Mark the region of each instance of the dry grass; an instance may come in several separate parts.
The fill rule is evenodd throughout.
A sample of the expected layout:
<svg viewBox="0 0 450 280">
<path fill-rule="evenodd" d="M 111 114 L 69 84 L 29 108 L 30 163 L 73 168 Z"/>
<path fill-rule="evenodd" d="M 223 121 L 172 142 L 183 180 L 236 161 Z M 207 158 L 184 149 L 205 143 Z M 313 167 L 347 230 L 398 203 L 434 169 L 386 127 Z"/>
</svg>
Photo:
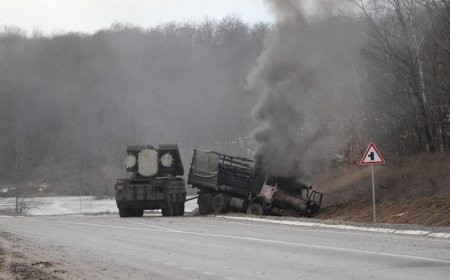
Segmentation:
<svg viewBox="0 0 450 280">
<path fill-rule="evenodd" d="M 389 223 L 409 223 L 436 226 L 450 226 L 450 154 L 445 152 L 440 154 L 424 154 L 411 157 L 387 161 L 387 165 L 376 168 L 376 190 L 379 221 Z M 361 222 L 370 222 L 372 213 L 371 202 L 372 195 L 371 186 L 371 175 L 369 167 L 349 166 L 330 170 L 325 174 L 320 174 L 316 180 L 325 194 L 324 199 L 325 209 L 317 218 L 328 218 Z"/>
</svg>

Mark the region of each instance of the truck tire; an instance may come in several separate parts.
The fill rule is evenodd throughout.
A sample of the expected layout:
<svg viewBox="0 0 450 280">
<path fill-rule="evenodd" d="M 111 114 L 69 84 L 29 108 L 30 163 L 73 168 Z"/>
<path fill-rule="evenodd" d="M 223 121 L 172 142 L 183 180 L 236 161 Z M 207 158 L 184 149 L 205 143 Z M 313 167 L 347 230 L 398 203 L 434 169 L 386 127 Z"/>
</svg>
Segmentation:
<svg viewBox="0 0 450 280">
<path fill-rule="evenodd" d="M 170 217 L 175 215 L 175 204 L 171 202 L 169 203 L 168 203 L 167 207 L 163 208 L 162 209 L 162 216 L 165 217 Z"/>
<path fill-rule="evenodd" d="M 136 208 L 138 209 L 133 209 L 133 213 L 134 215 L 132 216 L 137 217 L 143 217 L 144 211 L 144 209 L 140 208 Z"/>
<path fill-rule="evenodd" d="M 131 217 L 131 212 L 129 207 L 120 207 L 119 210 L 119 216 L 123 218 L 127 217 Z"/>
<path fill-rule="evenodd" d="M 212 205 L 212 209 L 214 213 L 225 213 L 228 211 L 229 207 L 229 202 L 230 200 L 227 195 L 226 195 L 222 193 L 218 193 L 213 197 L 211 205 Z"/>
<path fill-rule="evenodd" d="M 202 215 L 206 215 L 211 213 L 212 211 L 212 199 L 213 197 L 211 193 L 200 193 L 198 199 L 199 214 Z"/>
<path fill-rule="evenodd" d="M 177 203 L 176 207 L 177 209 L 177 216 L 183 216 L 185 211 L 185 204 L 183 203 Z"/>
<path fill-rule="evenodd" d="M 264 212 L 261 204 L 257 202 L 253 202 L 247 209 L 246 213 L 251 215 L 262 216 Z"/>
<path fill-rule="evenodd" d="M 180 203 L 173 203 L 173 209 L 174 211 L 173 216 L 180 216 L 181 211 L 180 207 Z"/>
</svg>

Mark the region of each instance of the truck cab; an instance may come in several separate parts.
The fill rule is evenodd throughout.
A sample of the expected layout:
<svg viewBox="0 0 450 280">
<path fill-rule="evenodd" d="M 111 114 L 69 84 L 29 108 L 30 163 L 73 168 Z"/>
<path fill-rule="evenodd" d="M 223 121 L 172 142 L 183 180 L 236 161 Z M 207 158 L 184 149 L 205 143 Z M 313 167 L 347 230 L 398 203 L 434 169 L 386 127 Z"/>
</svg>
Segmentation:
<svg viewBox="0 0 450 280">
<path fill-rule="evenodd" d="M 302 216 L 310 217 L 311 216 L 319 211 L 322 202 L 323 194 L 313 190 L 312 187 L 308 186 L 290 178 L 267 178 L 260 191 L 250 205 L 250 214 L 258 214 L 276 212 L 277 209 L 284 209 L 291 210 Z"/>
</svg>

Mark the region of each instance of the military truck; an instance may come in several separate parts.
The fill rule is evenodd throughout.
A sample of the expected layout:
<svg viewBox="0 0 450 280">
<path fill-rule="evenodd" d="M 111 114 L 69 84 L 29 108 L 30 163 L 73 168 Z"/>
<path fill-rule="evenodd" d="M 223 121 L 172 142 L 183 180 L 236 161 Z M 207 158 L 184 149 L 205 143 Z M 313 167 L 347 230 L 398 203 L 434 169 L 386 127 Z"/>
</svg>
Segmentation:
<svg viewBox="0 0 450 280">
<path fill-rule="evenodd" d="M 255 166 L 255 162 L 249 159 L 230 156 L 211 151 L 194 150 L 193 157 L 188 177 L 188 183 L 199 190 L 198 202 L 199 213 L 203 215 L 214 213 L 225 213 L 231 209 L 257 215 L 280 213 L 279 209 L 291 210 L 303 216 L 310 216 L 319 211 L 323 195 L 307 186 L 289 178 L 276 178 L 268 176 L 259 168 Z"/>
<path fill-rule="evenodd" d="M 247 210 L 247 213 L 255 215 L 272 214 L 271 213 L 279 214 L 286 210 L 294 211 L 301 216 L 310 217 L 319 211 L 323 197 L 322 193 L 312 190 L 312 187 L 306 185 L 291 178 L 267 177 L 260 190 L 252 200 Z"/>
<path fill-rule="evenodd" d="M 115 185 L 115 198 L 120 217 L 142 217 L 145 210 L 162 209 L 162 216 L 180 216 L 184 215 L 184 205 L 186 198 L 185 182 L 183 178 L 184 170 L 178 147 L 177 145 L 161 145 L 157 148 L 150 145 L 131 145 L 127 147 L 127 156 L 125 162 L 125 167 L 128 172 L 131 172 L 131 177 L 127 179 L 118 179 Z"/>
</svg>

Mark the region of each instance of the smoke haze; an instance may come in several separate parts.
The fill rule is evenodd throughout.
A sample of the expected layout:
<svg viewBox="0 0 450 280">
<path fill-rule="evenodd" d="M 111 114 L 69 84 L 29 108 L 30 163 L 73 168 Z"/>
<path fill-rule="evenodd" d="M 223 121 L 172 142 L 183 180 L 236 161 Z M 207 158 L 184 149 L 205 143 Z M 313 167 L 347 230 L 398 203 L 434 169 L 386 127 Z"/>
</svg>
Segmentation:
<svg viewBox="0 0 450 280">
<path fill-rule="evenodd" d="M 57 193 L 74 194 L 78 191 L 111 194 L 116 177 L 127 176 L 123 164 L 127 144 L 146 144 L 157 145 L 167 143 L 179 144 L 185 168 L 189 168 L 193 148 L 211 149 L 242 156 L 249 156 L 245 137 L 250 129 L 250 111 L 257 99 L 256 95 L 247 89 L 245 78 L 261 52 L 263 40 L 269 28 L 267 24 L 246 25 L 239 18 L 229 17 L 219 22 L 207 21 L 199 24 L 181 23 L 168 24 L 149 29 L 119 24 L 91 35 L 72 33 L 50 37 L 36 35 L 28 38 L 20 29 L 9 28 L 0 33 L 0 156 L 0 186 L 48 184 Z"/>
<path fill-rule="evenodd" d="M 413 10 L 402 6 L 403 13 L 399 15 L 391 5 L 404 2 L 369 0 L 368 13 L 358 13 L 354 5 L 347 14 L 344 1 L 324 0 L 316 1 L 266 1 L 276 18 L 276 24 L 247 24 L 234 17 L 199 23 L 171 23 L 148 29 L 119 23 L 93 34 L 72 33 L 44 36 L 38 31 L 29 36 L 17 28 L 9 27 L 0 32 L 0 177 L 0 187 L 47 185 L 55 187 L 51 194 L 75 194 L 88 189 L 98 194 L 111 194 L 116 177 L 126 176 L 123 161 L 127 144 L 142 144 L 179 143 L 184 165 L 188 169 L 193 148 L 212 150 L 227 154 L 248 157 L 256 155 L 270 175 L 297 177 L 306 183 L 316 183 L 315 175 L 323 179 L 330 163 L 337 167 L 357 164 L 369 141 L 375 142 L 387 161 L 398 156 L 450 149 L 448 50 L 448 4 L 435 0 L 430 0 L 431 6 Z M 411 23 L 403 28 L 399 23 L 405 17 L 422 23 L 419 30 Z M 413 38 L 425 38 L 419 44 Z M 342 159 L 330 161 L 330 157 Z"/>
<path fill-rule="evenodd" d="M 277 176 L 293 176 L 304 180 L 310 178 L 314 173 L 323 169 L 334 152 L 339 150 L 353 133 L 352 118 L 359 117 L 354 105 L 360 93 L 358 71 L 363 28 L 356 21 L 340 17 L 331 17 L 311 19 L 305 16 L 303 1 L 267 1 L 276 17 L 276 27 L 266 41 L 266 51 L 260 56 L 258 65 L 249 76 L 251 87 L 263 94 L 253 111 L 254 130 L 252 135 L 258 144 L 257 158 L 261 161 L 269 174 Z"/>
</svg>

